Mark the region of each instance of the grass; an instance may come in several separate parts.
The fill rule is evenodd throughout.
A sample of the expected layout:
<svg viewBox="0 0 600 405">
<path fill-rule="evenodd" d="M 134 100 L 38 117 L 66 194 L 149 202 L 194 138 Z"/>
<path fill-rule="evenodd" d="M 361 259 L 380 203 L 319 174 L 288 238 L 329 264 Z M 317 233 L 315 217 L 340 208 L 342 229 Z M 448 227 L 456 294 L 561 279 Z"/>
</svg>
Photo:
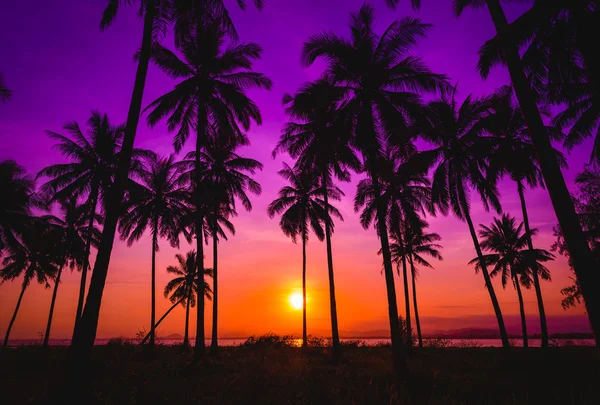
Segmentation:
<svg viewBox="0 0 600 405">
<path fill-rule="evenodd" d="M 329 363 L 328 349 L 324 347 L 296 348 L 284 343 L 284 337 L 259 337 L 242 346 L 221 348 L 218 356 L 208 356 L 201 364 L 192 364 L 190 354 L 182 352 L 180 347 L 159 346 L 153 354 L 123 341 L 95 348 L 92 375 L 93 399 L 100 404 L 410 404 L 562 404 L 598 404 L 600 399 L 600 361 L 595 348 L 576 347 L 552 348 L 546 351 L 537 348 L 520 349 L 433 347 L 414 350 L 409 360 L 410 376 L 404 381 L 391 374 L 390 347 L 366 347 L 356 342 L 345 347 L 343 364 L 336 366 Z M 50 393 L 62 381 L 67 348 L 52 348 L 46 351 L 38 347 L 20 347 L 0 352 L 0 402 L 7 405 L 52 403 Z"/>
</svg>

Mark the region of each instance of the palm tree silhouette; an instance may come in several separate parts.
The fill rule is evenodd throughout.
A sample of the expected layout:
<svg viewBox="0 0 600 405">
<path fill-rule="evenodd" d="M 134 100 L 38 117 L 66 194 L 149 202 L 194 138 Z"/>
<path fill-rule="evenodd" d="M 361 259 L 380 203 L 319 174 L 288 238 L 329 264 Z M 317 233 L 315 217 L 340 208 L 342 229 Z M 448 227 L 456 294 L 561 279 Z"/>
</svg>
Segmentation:
<svg viewBox="0 0 600 405">
<path fill-rule="evenodd" d="M 323 241 L 325 237 L 323 226 L 324 218 L 328 218 L 333 215 L 341 219 L 341 215 L 337 209 L 331 205 L 326 206 L 329 212 L 326 212 L 323 196 L 326 192 L 332 200 L 339 200 L 341 195 L 338 189 L 330 186 L 326 191 L 319 183 L 319 177 L 310 171 L 304 171 L 299 168 L 292 168 L 284 163 L 284 168 L 277 173 L 291 184 L 280 188 L 279 197 L 270 203 L 267 212 L 271 219 L 276 215 L 281 214 L 279 225 L 285 235 L 291 238 L 294 244 L 299 236 L 302 241 L 302 284 L 303 306 L 303 323 L 302 346 L 307 347 L 306 300 L 306 244 L 309 238 L 309 228 L 313 231 L 319 240 Z M 329 225 L 333 228 L 333 222 Z"/>
<path fill-rule="evenodd" d="M 189 209 L 186 203 L 187 194 L 185 185 L 181 184 L 180 177 L 184 166 L 175 161 L 172 155 L 167 158 L 163 158 L 153 154 L 147 159 L 146 168 L 139 170 L 137 174 L 139 181 L 130 191 L 130 197 L 127 202 L 127 207 L 119 224 L 119 229 L 122 240 L 127 240 L 128 247 L 141 238 L 146 230 L 150 228 L 152 241 L 151 266 L 151 317 L 150 346 L 154 348 L 155 340 L 155 326 L 156 290 L 155 280 L 156 270 L 156 253 L 159 249 L 158 238 L 166 238 L 173 247 L 179 247 L 179 235 L 182 231 L 181 228 L 182 218 Z"/>
<path fill-rule="evenodd" d="M 503 288 L 505 289 L 508 279 L 511 279 L 518 295 L 521 317 L 523 340 L 523 346 L 528 348 L 528 339 L 523 299 L 520 285 L 529 288 L 532 283 L 532 272 L 537 272 L 543 279 L 550 280 L 549 270 L 541 263 L 552 260 L 555 256 L 547 251 L 539 249 L 532 249 L 528 247 L 529 233 L 536 233 L 535 228 L 529 232 L 523 232 L 523 223 L 517 224 L 515 218 L 507 214 L 503 214 L 501 219 L 496 218 L 490 227 L 481 224 L 479 234 L 482 240 L 481 247 L 494 253 L 475 258 L 468 264 L 476 264 L 476 270 L 483 269 L 482 264 L 494 266 L 491 274 L 492 278 L 500 274 Z"/>
<path fill-rule="evenodd" d="M 519 53 L 519 45 L 527 44 L 532 41 L 524 41 L 515 34 L 517 30 L 509 24 L 499 0 L 476 1 L 472 0 L 455 0 L 454 4 L 455 12 L 458 16 L 468 7 L 479 8 L 486 4 L 492 18 L 503 57 L 494 59 L 493 63 L 504 62 L 507 67 L 523 115 L 529 129 L 532 142 L 539 157 L 540 167 L 557 217 L 570 251 L 574 269 L 580 284 L 585 301 L 589 319 L 596 337 L 600 336 L 600 277 L 597 271 L 597 265 L 578 220 L 575 208 L 554 151 L 536 102 L 537 98 L 526 75 L 527 69 Z M 542 39 L 546 30 L 537 31 L 537 27 L 528 17 L 521 20 L 521 26 L 526 25 L 530 26 L 534 33 L 539 32 Z M 547 6 L 546 2 L 539 1 L 534 4 L 543 9 Z M 479 66 L 492 66 L 491 61 L 480 61 Z M 484 67 L 480 72 L 484 78 L 488 75 Z M 564 11 L 564 6 L 579 2 L 561 2 Z M 596 339 L 596 344 L 600 349 L 600 339 Z M 596 37 L 592 34 L 587 41 Z M 566 87 L 575 90 L 579 87 Z M 554 25 L 555 19 L 549 19 Z M 569 49 L 566 45 L 562 49 Z M 539 58 L 539 54 L 532 59 Z M 563 72 L 561 68 L 556 72 Z M 598 27 L 597 23 L 593 26 Z"/>
<path fill-rule="evenodd" d="M 351 15 L 350 30 L 352 34 L 351 41 L 328 32 L 314 35 L 305 43 L 302 54 L 304 65 L 311 65 L 318 57 L 328 62 L 324 75 L 331 78 L 338 88 L 344 90 L 347 106 L 354 119 L 354 134 L 353 145 L 362 153 L 365 169 L 373 181 L 377 207 L 379 235 L 381 241 L 387 292 L 389 317 L 395 370 L 401 371 L 406 368 L 401 350 L 402 345 L 399 328 L 393 274 L 386 221 L 386 207 L 381 200 L 377 177 L 382 141 L 392 137 L 401 138 L 406 135 L 407 118 L 412 118 L 419 110 L 420 98 L 415 92 L 436 90 L 446 85 L 445 76 L 431 73 L 420 58 L 408 55 L 420 38 L 425 36 L 430 26 L 410 17 L 392 23 L 380 37 L 374 31 L 374 8 L 365 3 L 358 12 Z"/>
<path fill-rule="evenodd" d="M 49 341 L 56 299 L 62 273 L 64 267 L 67 266 L 72 269 L 81 267 L 83 264 L 87 242 L 90 239 L 93 246 L 97 246 L 101 234 L 98 228 L 92 228 L 92 234 L 88 236 L 90 229 L 88 226 L 88 217 L 89 219 L 88 206 L 85 204 L 78 205 L 76 197 L 72 197 L 68 200 L 64 201 L 60 201 L 60 217 L 53 215 L 46 215 L 40 218 L 45 221 L 56 235 L 58 242 L 56 253 L 59 259 L 58 263 L 58 272 L 54 281 L 54 286 L 48 320 L 43 342 L 43 347 L 47 349 Z M 96 214 L 95 222 L 101 222 L 101 216 Z"/>
<path fill-rule="evenodd" d="M 168 282 L 164 289 L 164 296 L 170 300 L 175 306 L 181 304 L 186 308 L 185 326 L 183 346 L 186 350 L 189 345 L 189 308 L 196 306 L 196 294 L 198 291 L 198 279 L 196 271 L 196 264 L 197 262 L 195 250 L 190 250 L 185 257 L 179 253 L 175 256 L 178 262 L 178 266 L 167 266 L 167 272 L 176 276 Z M 208 283 L 204 282 L 203 292 L 205 297 L 210 300 L 212 291 Z M 205 269 L 205 275 L 212 276 L 213 272 L 209 269 Z"/>
<path fill-rule="evenodd" d="M 10 101 L 12 95 L 12 91 L 8 88 L 6 87 L 4 81 L 3 76 L 0 72 L 0 101 L 2 102 L 6 102 Z"/>
<path fill-rule="evenodd" d="M 344 109 L 340 105 L 343 93 L 324 79 L 306 84 L 294 95 L 285 94 L 282 101 L 291 120 L 285 126 L 279 142 L 273 152 L 273 157 L 284 151 L 297 160 L 297 166 L 305 170 L 316 170 L 320 175 L 320 183 L 326 189 L 332 185 L 334 176 L 341 181 L 349 181 L 351 176 L 348 168 L 359 172 L 361 164 L 350 144 L 351 129 L 348 118 L 344 114 Z M 327 252 L 332 332 L 332 357 L 334 362 L 341 360 L 341 347 L 339 337 L 331 239 L 332 230 L 328 219 L 325 223 L 325 235 Z M 324 194 L 323 199 L 327 211 L 329 194 Z"/>
<path fill-rule="evenodd" d="M 173 90 L 155 100 L 148 108 L 152 110 L 147 118 L 151 127 L 168 115 L 167 124 L 169 130 L 178 129 L 174 137 L 174 146 L 176 151 L 180 151 L 189 136 L 192 126 L 196 129 L 195 166 L 195 177 L 192 184 L 202 184 L 202 170 L 201 153 L 211 135 L 239 140 L 246 139 L 241 129 L 248 130 L 252 121 L 261 124 L 261 116 L 258 107 L 246 94 L 246 89 L 257 88 L 271 89 L 271 82 L 264 74 L 252 72 L 252 61 L 260 58 L 262 50 L 257 44 L 236 44 L 222 50 L 226 33 L 221 20 L 214 19 L 196 27 L 196 32 L 181 39 L 180 47 L 182 59 L 170 50 L 160 46 L 155 47 L 152 58 L 154 63 L 172 78 L 180 81 Z M 194 197 L 197 224 L 195 228 L 200 231 L 203 220 L 200 208 L 202 196 L 197 186 Z M 201 299 L 198 305 L 198 322 L 197 331 L 200 336 L 204 337 L 204 303 Z M 199 272 L 202 276 L 203 257 L 202 238 L 196 235 Z M 204 340 L 199 337 L 196 341 L 195 359 L 204 353 Z"/>
<path fill-rule="evenodd" d="M 531 188 L 539 186 L 545 187 L 536 151 L 529 137 L 528 129 L 510 86 L 504 86 L 497 90 L 492 100 L 492 113 L 483 120 L 488 131 L 495 136 L 496 144 L 492 153 L 489 157 L 488 177 L 495 179 L 506 174 L 517 183 L 517 188 L 521 204 L 526 235 L 528 236 L 528 247 L 533 251 L 529 220 L 525 197 L 525 183 Z M 548 347 L 548 333 L 544 306 L 538 274 L 533 270 L 532 276 L 538 304 L 538 309 L 540 316 L 542 347 Z M 547 132 L 553 139 L 558 140 L 563 139 L 563 134 L 549 127 Z M 555 150 L 556 157 L 562 167 L 566 167 L 566 160 L 560 151 Z"/>
<path fill-rule="evenodd" d="M 480 259 L 483 255 L 470 214 L 470 197 L 469 186 L 472 186 L 480 197 L 486 210 L 491 207 L 499 213 L 501 209 L 496 185 L 483 175 L 486 170 L 485 159 L 490 155 L 493 142 L 488 138 L 483 137 L 484 127 L 481 120 L 489 114 L 490 107 L 489 98 L 476 99 L 469 95 L 460 106 L 455 100 L 456 87 L 451 92 L 443 94 L 441 99 L 429 103 L 427 107 L 427 122 L 421 129 L 422 137 L 435 145 L 434 149 L 422 152 L 419 157 L 435 167 L 432 186 L 432 202 L 445 216 L 450 209 L 457 218 L 467 222 L 477 255 Z M 481 271 L 494 308 L 504 348 L 509 346 L 509 342 L 500 308 L 485 262 L 481 262 Z"/>
<path fill-rule="evenodd" d="M 380 192 L 380 199 L 386 208 L 386 220 L 390 227 L 391 232 L 402 245 L 403 233 L 403 222 L 415 223 L 420 222 L 420 215 L 425 215 L 426 210 L 433 214 L 430 183 L 426 176 L 426 167 L 415 161 L 404 161 L 397 156 L 396 149 L 388 147 L 383 156 L 379 158 L 378 185 Z M 377 203 L 374 184 L 369 177 L 360 181 L 357 187 L 354 207 L 356 213 L 363 209 L 360 218 L 361 224 L 367 230 L 373 222 L 378 228 Z M 408 346 L 412 346 L 412 326 L 411 321 L 407 266 L 407 257 L 403 255 L 396 263 L 399 276 L 400 274 L 399 264 L 402 263 L 404 286 L 405 316 L 407 331 L 406 337 Z"/>
<path fill-rule="evenodd" d="M 22 288 L 12 317 L 6 332 L 3 347 L 7 346 L 11 330 L 17 316 L 25 290 L 34 278 L 40 284 L 50 287 L 50 282 L 56 278 L 60 259 L 56 253 L 59 241 L 55 232 L 42 220 L 35 220 L 28 225 L 20 236 L 20 245 L 11 250 L 3 259 L 3 268 L 0 272 L 1 283 L 23 277 Z"/>
</svg>

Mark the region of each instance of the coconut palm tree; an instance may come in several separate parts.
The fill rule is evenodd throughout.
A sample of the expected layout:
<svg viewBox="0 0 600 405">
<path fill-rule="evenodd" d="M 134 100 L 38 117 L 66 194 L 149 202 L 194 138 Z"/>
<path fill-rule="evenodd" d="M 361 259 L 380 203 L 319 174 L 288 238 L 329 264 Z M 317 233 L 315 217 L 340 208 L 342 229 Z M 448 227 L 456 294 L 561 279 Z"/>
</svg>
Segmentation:
<svg viewBox="0 0 600 405">
<path fill-rule="evenodd" d="M 341 219 L 341 215 L 337 209 L 329 204 L 327 213 L 322 195 L 327 192 L 332 200 L 339 200 L 341 195 L 339 189 L 330 186 L 326 191 L 320 184 L 318 175 L 310 171 L 303 171 L 299 168 L 292 168 L 284 163 L 284 168 L 277 173 L 291 184 L 280 189 L 278 198 L 271 202 L 267 211 L 270 218 L 281 213 L 279 225 L 285 235 L 290 237 L 295 244 L 299 236 L 302 241 L 302 283 L 303 305 L 303 323 L 302 346 L 307 347 L 306 300 L 306 247 L 309 237 L 310 228 L 321 242 L 325 237 L 323 222 L 328 219 L 333 228 L 333 223 L 330 218 L 331 214 Z"/>
<path fill-rule="evenodd" d="M 2 74 L 0 74 L 0 101 L 2 102 L 6 102 L 10 101 L 12 95 L 12 91 L 8 88 L 5 85 L 4 80 Z"/>
<path fill-rule="evenodd" d="M 71 197 L 69 200 L 60 202 L 60 217 L 52 215 L 46 215 L 40 218 L 47 222 L 50 227 L 56 235 L 58 241 L 56 254 L 59 258 L 57 275 L 54 281 L 54 286 L 46 330 L 44 336 L 43 345 L 44 349 L 48 347 L 56 299 L 63 269 L 67 265 L 71 270 L 82 266 L 84 260 L 87 242 L 86 241 L 90 239 L 93 246 L 97 246 L 100 236 L 100 229 L 93 227 L 91 238 L 87 238 L 89 230 L 88 224 L 89 210 L 87 204 L 78 204 L 76 197 Z M 96 214 L 95 222 L 101 221 L 100 215 Z"/>
<path fill-rule="evenodd" d="M 172 247 L 179 247 L 179 235 L 181 231 L 182 218 L 189 209 L 186 203 L 187 192 L 186 185 L 180 183 L 180 177 L 185 166 L 178 163 L 172 155 L 167 158 L 163 158 L 153 154 L 147 159 L 146 168 L 138 171 L 139 182 L 130 190 L 126 208 L 119 225 L 119 229 L 122 240 L 127 240 L 128 247 L 141 238 L 146 230 L 150 229 L 152 241 L 151 266 L 151 317 L 150 346 L 154 348 L 155 338 L 155 310 L 156 304 L 155 297 L 156 253 L 159 249 L 158 238 L 164 238 L 168 240 Z"/>
<path fill-rule="evenodd" d="M 380 198 L 386 208 L 386 220 L 390 228 L 390 233 L 396 236 L 396 240 L 402 244 L 404 222 L 417 223 L 421 221 L 419 217 L 427 212 L 434 213 L 431 197 L 431 185 L 426 172 L 427 167 L 414 160 L 410 161 L 404 161 L 398 157 L 395 148 L 388 147 L 383 156 L 379 159 L 378 186 L 380 193 Z M 360 181 L 357 187 L 354 207 L 356 212 L 362 211 L 360 218 L 362 226 L 367 230 L 373 223 L 377 228 L 377 202 L 374 185 L 369 177 Z M 412 329 L 410 309 L 410 299 L 408 283 L 407 256 L 401 256 L 400 261 L 396 262 L 398 274 L 400 275 L 400 262 L 402 266 L 402 274 L 404 282 L 405 319 L 407 331 L 407 344 L 412 347 Z"/>
<path fill-rule="evenodd" d="M 529 249 L 528 244 L 528 237 L 527 232 L 523 232 L 523 223 L 517 224 L 516 219 L 508 214 L 503 214 L 501 219 L 495 218 L 491 226 L 480 225 L 479 235 L 482 240 L 481 247 L 486 250 L 496 252 L 473 259 L 469 264 L 476 264 L 476 270 L 482 269 L 482 263 L 492 267 L 491 277 L 500 275 L 503 288 L 505 288 L 508 280 L 512 281 L 518 295 L 520 309 L 524 347 L 528 347 L 528 339 L 521 285 L 529 289 L 532 283 L 532 271 L 537 272 L 542 279 L 550 280 L 549 270 L 541 263 L 553 260 L 554 256 L 550 252 L 540 249 Z M 532 229 L 530 233 L 535 233 L 536 229 Z"/>
<path fill-rule="evenodd" d="M 490 108 L 489 98 L 475 99 L 470 95 L 459 105 L 456 101 L 456 89 L 443 95 L 441 99 L 430 102 L 427 106 L 427 122 L 421 129 L 421 136 L 435 146 L 432 150 L 421 152 L 420 157 L 434 167 L 432 189 L 432 202 L 445 215 L 451 210 L 457 218 L 467 222 L 477 255 L 480 259 L 483 255 L 471 217 L 470 187 L 474 188 L 487 211 L 491 208 L 501 213 L 496 185 L 485 177 L 486 168 L 485 159 L 490 155 L 493 143 L 491 139 L 483 137 L 484 127 L 481 120 L 489 114 Z M 504 348 L 509 346 L 508 338 L 499 304 L 485 263 L 481 262 L 481 269 L 497 320 Z"/>
<path fill-rule="evenodd" d="M 399 330 L 392 264 L 390 256 L 385 204 L 379 199 L 380 193 L 377 181 L 382 142 L 389 138 L 401 138 L 405 136 L 409 122 L 420 110 L 421 99 L 417 93 L 436 90 L 446 85 L 446 77 L 431 73 L 422 60 L 409 54 L 419 40 L 425 36 L 430 26 L 410 17 L 394 22 L 379 36 L 374 31 L 375 16 L 373 7 L 365 3 L 358 12 L 351 15 L 350 30 L 352 35 L 350 40 L 327 32 L 312 36 L 305 44 L 303 50 L 303 63 L 308 66 L 321 57 L 327 63 L 324 76 L 329 77 L 338 88 L 342 89 L 354 122 L 354 135 L 353 144 L 363 156 L 365 170 L 374 184 L 377 208 L 379 235 L 381 241 L 387 292 L 389 317 L 395 369 L 399 371 L 406 369 L 401 351 L 402 344 Z"/>
<path fill-rule="evenodd" d="M 522 41 L 514 32 L 518 31 L 510 26 L 499 0 L 454 0 L 455 13 L 459 15 L 468 7 L 480 8 L 486 5 L 498 35 L 502 57 L 495 62 L 504 62 L 508 69 L 510 77 L 534 146 L 539 157 L 540 166 L 552 203 L 571 255 L 573 266 L 582 290 L 589 319 L 596 337 L 600 336 L 600 286 L 600 276 L 597 271 L 597 262 L 594 258 L 578 220 L 574 205 L 546 130 L 537 103 L 537 98 L 527 77 L 527 69 L 519 53 L 519 46 L 531 42 L 526 40 Z M 543 8 L 547 6 L 546 2 L 536 1 L 536 5 Z M 533 25 L 531 21 L 521 20 L 521 25 Z M 600 349 L 600 339 L 596 339 L 596 344 Z M 562 4 L 580 3 L 566 1 Z M 486 70 L 480 70 L 485 78 Z M 538 32 L 534 25 L 534 32 Z M 557 72 L 564 71 L 557 68 Z M 556 20 L 551 19 L 551 24 Z"/>
<path fill-rule="evenodd" d="M 180 304 L 186 307 L 185 327 L 183 345 L 186 350 L 189 345 L 189 310 L 196 305 L 196 294 L 198 291 L 198 278 L 196 272 L 196 264 L 197 262 L 195 250 L 190 250 L 185 257 L 179 253 L 175 256 L 179 265 L 167 267 L 167 272 L 176 276 L 168 282 L 164 289 L 164 296 L 170 300 L 175 306 Z M 204 287 L 203 289 L 204 295 L 208 300 L 212 299 L 212 291 L 208 283 L 204 282 Z M 212 269 L 205 269 L 205 275 L 212 276 Z"/>
<path fill-rule="evenodd" d="M 279 141 L 273 153 L 273 157 L 284 151 L 297 161 L 297 165 L 305 170 L 316 170 L 320 175 L 320 183 L 325 189 L 333 184 L 333 177 L 346 182 L 350 180 L 350 170 L 360 171 L 360 162 L 350 144 L 351 127 L 348 117 L 344 115 L 344 108 L 340 104 L 344 93 L 325 80 L 319 80 L 304 85 L 295 95 L 285 94 L 282 101 L 286 108 L 286 112 L 291 120 L 285 126 Z M 328 268 L 332 333 L 332 357 L 335 363 L 341 359 L 341 346 L 339 337 L 331 239 L 332 230 L 329 222 L 325 220 L 325 234 Z M 329 206 L 329 195 L 325 194 L 323 198 L 325 207 Z"/>
<path fill-rule="evenodd" d="M 34 279 L 49 289 L 51 281 L 55 280 L 61 258 L 56 254 L 59 241 L 56 232 L 44 221 L 39 219 L 31 221 L 20 236 L 20 244 L 5 255 L 2 263 L 3 267 L 0 272 L 1 283 L 23 277 L 21 291 L 12 317 L 6 332 L 3 347 L 7 346 L 11 330 L 16 318 L 26 289 Z"/>
<path fill-rule="evenodd" d="M 516 183 L 521 205 L 525 230 L 528 240 L 528 247 L 533 250 L 529 220 L 525 197 L 525 183 L 531 188 L 539 186 L 545 187 L 536 151 L 530 139 L 527 127 L 511 86 L 504 86 L 496 91 L 491 103 L 492 113 L 483 119 L 486 130 L 495 137 L 494 141 L 496 144 L 489 158 L 488 176 L 494 180 L 506 174 Z M 534 271 L 532 275 L 540 317 L 542 347 L 548 347 L 548 333 L 544 306 L 538 274 Z M 563 139 L 562 133 L 549 126 L 547 134 L 556 140 Z M 566 160 L 560 151 L 554 150 L 561 167 L 566 167 Z"/>
</svg>

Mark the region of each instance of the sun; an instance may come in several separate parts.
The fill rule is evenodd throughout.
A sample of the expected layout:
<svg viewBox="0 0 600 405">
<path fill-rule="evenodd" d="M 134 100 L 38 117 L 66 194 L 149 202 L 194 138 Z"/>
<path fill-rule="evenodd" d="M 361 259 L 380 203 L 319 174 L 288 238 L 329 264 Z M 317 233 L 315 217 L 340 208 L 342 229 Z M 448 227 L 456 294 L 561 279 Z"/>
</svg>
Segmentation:
<svg viewBox="0 0 600 405">
<path fill-rule="evenodd" d="M 289 296 L 289 302 L 293 309 L 299 310 L 303 308 L 303 298 L 301 293 L 294 293 Z"/>
</svg>

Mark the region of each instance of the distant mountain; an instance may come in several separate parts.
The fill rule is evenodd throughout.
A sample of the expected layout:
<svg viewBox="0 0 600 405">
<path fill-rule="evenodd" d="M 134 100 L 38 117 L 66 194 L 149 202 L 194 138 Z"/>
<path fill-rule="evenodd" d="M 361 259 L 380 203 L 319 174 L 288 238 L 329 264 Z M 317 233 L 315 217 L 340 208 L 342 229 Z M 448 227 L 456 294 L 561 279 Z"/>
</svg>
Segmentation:
<svg viewBox="0 0 600 405">
<path fill-rule="evenodd" d="M 183 340 L 184 338 L 184 336 L 180 334 L 179 334 L 176 333 L 165 336 L 159 338 L 161 339 L 166 340 Z"/>
</svg>

